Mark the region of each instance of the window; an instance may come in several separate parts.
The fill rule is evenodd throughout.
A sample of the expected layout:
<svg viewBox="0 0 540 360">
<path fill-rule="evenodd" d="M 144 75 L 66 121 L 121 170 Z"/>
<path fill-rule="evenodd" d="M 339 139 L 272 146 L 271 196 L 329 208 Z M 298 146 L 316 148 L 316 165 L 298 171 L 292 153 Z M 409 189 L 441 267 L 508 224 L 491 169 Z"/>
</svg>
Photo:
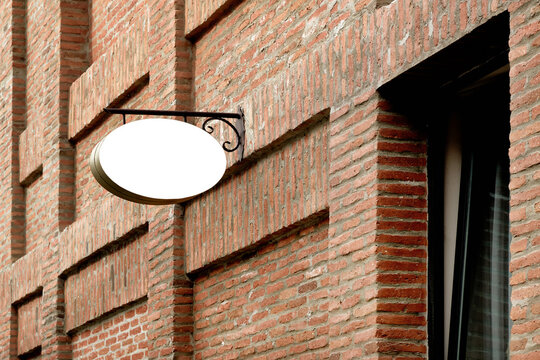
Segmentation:
<svg viewBox="0 0 540 360">
<path fill-rule="evenodd" d="M 428 256 L 430 277 L 429 289 L 430 323 L 430 355 L 443 359 L 507 359 L 510 327 L 509 314 L 509 190 L 509 161 L 508 157 L 509 137 L 509 99 L 507 66 L 443 96 L 447 110 L 441 110 L 442 118 L 434 117 L 428 120 L 429 242 Z"/>
<path fill-rule="evenodd" d="M 392 110 L 402 114 L 423 140 L 427 132 L 428 154 L 428 350 L 430 359 L 508 359 L 510 322 L 509 259 L 509 161 L 508 157 L 510 108 L 508 63 L 509 13 L 503 12 L 454 42 L 378 88 L 382 97 L 392 103 Z"/>
</svg>

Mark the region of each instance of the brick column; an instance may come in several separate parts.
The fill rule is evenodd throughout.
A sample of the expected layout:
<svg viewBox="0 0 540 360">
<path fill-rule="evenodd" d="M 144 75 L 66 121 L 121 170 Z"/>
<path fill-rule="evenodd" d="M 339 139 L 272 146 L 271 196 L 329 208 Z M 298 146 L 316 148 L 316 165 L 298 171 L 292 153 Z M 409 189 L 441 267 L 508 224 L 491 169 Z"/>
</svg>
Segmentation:
<svg viewBox="0 0 540 360">
<path fill-rule="evenodd" d="M 47 115 L 38 116 L 34 121 L 39 121 L 42 132 L 43 175 L 31 186 L 47 189 L 46 193 L 40 191 L 39 202 L 40 209 L 47 208 L 47 212 L 38 212 L 45 217 L 41 221 L 47 225 L 40 229 L 41 236 L 40 249 L 42 256 L 42 282 L 43 290 L 42 294 L 40 331 L 41 335 L 41 356 L 45 359 L 65 359 L 70 358 L 69 339 L 65 334 L 63 324 L 63 288 L 57 272 L 59 260 L 58 253 L 58 237 L 59 231 L 58 216 L 60 205 L 59 201 L 60 155 L 61 122 L 68 119 L 61 119 L 60 82 L 60 63 L 61 55 L 60 44 L 61 40 L 60 25 L 61 21 L 60 0 L 47 2 L 41 11 L 36 11 L 36 17 L 43 25 L 45 31 L 50 31 L 50 36 L 47 40 L 49 47 L 46 55 L 50 57 L 50 71 L 44 71 L 44 84 L 39 88 L 46 89 L 50 99 L 47 110 Z M 37 89 L 28 89 L 29 93 L 36 97 L 44 96 L 43 92 L 37 94 Z M 36 53 L 44 49 L 35 49 Z"/>
<path fill-rule="evenodd" d="M 17 318 L 11 304 L 11 268 L 12 262 L 24 255 L 24 193 L 19 183 L 19 160 L 18 139 L 25 126 L 25 84 L 26 78 L 25 55 L 25 22 L 24 1 L 12 0 L 0 2 L 0 22 L 5 25 L 0 28 L 0 76 L 0 97 L 2 101 L 0 105 L 0 151 L 1 155 L 0 160 L 3 181 L 0 187 L 0 197 L 3 207 L 0 213 L 0 358 L 7 359 L 16 357 Z"/>
<path fill-rule="evenodd" d="M 329 249 L 328 270 L 333 287 L 329 307 L 329 350 L 333 359 L 361 357 L 367 352 L 367 342 L 375 337 L 374 314 L 377 308 L 373 293 L 376 289 L 374 271 L 376 217 L 376 112 L 377 96 L 371 100 L 356 106 L 346 105 L 333 111 L 330 118 L 330 138 L 329 205 L 330 209 L 329 222 Z"/>
<path fill-rule="evenodd" d="M 2 27 L 1 39 L 4 39 L 0 45 L 0 53 L 2 60 L 0 71 L 1 97 L 3 101 L 0 111 L 0 117 L 2 124 L 2 129 L 0 135 L 2 139 L 1 145 L 3 178 L 8 179 L 5 186 L 0 193 L 0 198 L 4 206 L 0 216 L 0 230 L 2 234 L 0 242 L 0 266 L 6 266 L 23 255 L 25 251 L 24 224 L 24 192 L 19 182 L 19 137 L 25 126 L 25 120 L 26 104 L 25 100 L 26 88 L 26 67 L 25 63 L 26 49 L 25 32 L 26 28 L 25 15 L 25 2 L 20 0 L 4 1 L 0 4 L 1 22 L 9 26 Z"/>
<path fill-rule="evenodd" d="M 510 215 L 512 239 L 511 243 L 510 282 L 512 289 L 512 299 L 511 318 L 513 322 L 510 345 L 511 357 L 514 360 L 538 358 L 540 354 L 538 347 L 538 332 L 540 328 L 540 304 L 538 300 L 540 289 L 538 282 L 540 275 L 540 252 L 538 248 L 540 244 L 540 151 L 540 87 L 540 43 L 538 35 L 540 20 L 540 7 L 536 1 L 522 1 L 509 3 L 510 21 L 509 57 L 510 65 L 511 120 L 510 147 L 509 153 L 511 178 L 510 183 Z"/>
<path fill-rule="evenodd" d="M 149 359 L 191 359 L 192 355 L 193 301 L 192 283 L 185 274 L 185 242 L 182 206 L 150 207 L 149 228 L 149 240 L 148 337 Z M 150 25 L 149 44 L 151 60 L 150 67 L 150 92 L 153 100 L 148 106 L 163 110 L 185 110 L 191 108 L 191 45 L 184 37 L 184 0 L 157 0 L 150 3 Z"/>
<path fill-rule="evenodd" d="M 41 331 L 42 335 L 42 358 L 61 359 L 71 359 L 71 339 L 65 334 L 65 315 L 64 280 L 58 277 L 60 260 L 59 249 L 59 233 L 74 220 L 74 150 L 68 139 L 69 87 L 88 67 L 87 35 L 89 27 L 87 0 L 56 0 L 48 3 L 48 12 L 51 16 L 46 19 L 50 22 L 45 25 L 53 29 L 50 43 L 56 45 L 50 50 L 56 66 L 54 73 L 48 74 L 54 92 L 50 119 L 43 119 L 43 178 L 47 192 L 42 199 L 50 209 L 47 213 L 49 227 L 42 243 L 43 252 L 42 271 L 43 286 Z"/>
<path fill-rule="evenodd" d="M 339 359 L 363 358 L 370 359 L 392 354 L 427 356 L 426 298 L 427 244 L 426 159 L 424 139 L 411 129 L 404 118 L 391 112 L 389 105 L 375 93 L 334 111 L 331 116 L 330 165 L 330 201 L 329 258 L 328 269 L 333 287 L 329 309 L 330 335 L 329 347 L 332 358 Z"/>
<path fill-rule="evenodd" d="M 377 226 L 375 242 L 376 256 L 375 268 L 378 288 L 374 294 L 377 302 L 377 315 L 375 319 L 378 328 L 376 333 L 377 343 L 371 345 L 381 354 L 411 356 L 419 358 L 427 358 L 427 208 L 427 143 L 426 134 L 412 124 L 410 120 L 395 112 L 391 104 L 384 100 L 378 102 L 377 175 Z"/>
</svg>

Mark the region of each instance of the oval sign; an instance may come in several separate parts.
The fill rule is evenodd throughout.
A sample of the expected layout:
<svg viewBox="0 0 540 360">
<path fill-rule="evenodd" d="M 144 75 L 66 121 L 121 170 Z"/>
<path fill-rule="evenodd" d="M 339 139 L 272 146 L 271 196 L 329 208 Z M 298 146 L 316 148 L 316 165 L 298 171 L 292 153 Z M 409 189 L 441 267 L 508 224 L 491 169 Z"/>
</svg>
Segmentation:
<svg viewBox="0 0 540 360">
<path fill-rule="evenodd" d="M 96 180 L 107 190 L 115 195 L 130 201 L 147 204 L 171 204 L 185 201 L 213 187 L 222 177 L 226 168 L 226 156 L 219 143 L 209 134 L 196 126 L 176 120 L 155 118 L 131 122 L 112 131 L 94 147 L 90 160 L 91 170 Z"/>
</svg>

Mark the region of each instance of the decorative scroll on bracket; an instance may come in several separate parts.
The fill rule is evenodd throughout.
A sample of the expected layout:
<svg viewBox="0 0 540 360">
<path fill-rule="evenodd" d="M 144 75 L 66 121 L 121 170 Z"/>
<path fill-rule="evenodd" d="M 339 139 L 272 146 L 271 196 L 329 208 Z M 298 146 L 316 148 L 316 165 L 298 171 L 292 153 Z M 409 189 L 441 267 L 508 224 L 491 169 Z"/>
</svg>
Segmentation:
<svg viewBox="0 0 540 360">
<path fill-rule="evenodd" d="M 119 114 L 123 115 L 123 122 L 126 123 L 125 116 L 128 115 L 150 115 L 163 116 L 182 117 L 185 123 L 188 117 L 208 118 L 203 123 L 201 128 L 211 135 L 214 131 L 214 127 L 210 125 L 211 122 L 216 121 L 220 121 L 228 125 L 234 132 L 237 138 L 234 144 L 227 140 L 222 145 L 223 150 L 227 152 L 233 152 L 240 148 L 240 159 L 243 159 L 245 139 L 244 113 L 240 106 L 237 113 L 205 112 L 177 111 L 138 109 L 105 108 L 104 111 L 113 114 Z M 233 123 L 227 119 L 238 119 L 236 127 Z"/>
</svg>

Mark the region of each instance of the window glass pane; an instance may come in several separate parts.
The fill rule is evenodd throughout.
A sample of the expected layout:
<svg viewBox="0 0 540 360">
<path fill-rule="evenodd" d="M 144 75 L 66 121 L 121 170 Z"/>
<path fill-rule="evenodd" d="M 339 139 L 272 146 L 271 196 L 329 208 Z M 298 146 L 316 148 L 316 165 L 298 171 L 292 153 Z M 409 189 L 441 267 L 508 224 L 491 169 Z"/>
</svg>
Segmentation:
<svg viewBox="0 0 540 360">
<path fill-rule="evenodd" d="M 510 240 L 509 225 L 509 162 L 508 153 L 509 115 L 507 94 L 502 90 L 506 88 L 506 79 L 502 78 L 481 88 L 464 99 L 463 117 L 470 126 L 463 128 L 462 173 L 460 192 L 460 199 L 452 307 L 451 337 L 449 349 L 450 359 L 507 359 L 509 339 L 509 244 Z"/>
<path fill-rule="evenodd" d="M 509 315 L 508 286 L 509 227 L 508 167 L 507 160 L 488 158 L 489 154 L 484 153 L 476 157 L 472 170 L 473 178 L 472 182 L 471 211 L 467 234 L 468 255 L 465 278 L 466 283 L 463 303 L 463 326 L 465 327 L 461 333 L 466 336 L 465 343 L 465 359 L 505 359 L 507 354 Z"/>
</svg>

